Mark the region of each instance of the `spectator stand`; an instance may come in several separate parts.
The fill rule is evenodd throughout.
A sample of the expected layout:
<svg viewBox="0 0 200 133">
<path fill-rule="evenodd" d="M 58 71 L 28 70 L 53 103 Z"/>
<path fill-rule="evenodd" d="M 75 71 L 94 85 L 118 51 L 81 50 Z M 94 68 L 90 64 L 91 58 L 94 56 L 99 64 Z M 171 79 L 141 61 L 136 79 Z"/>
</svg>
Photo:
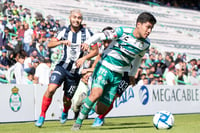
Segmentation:
<svg viewBox="0 0 200 133">
<path fill-rule="evenodd" d="M 177 51 L 181 51 L 181 54 L 185 53 L 187 56 L 186 62 L 191 59 L 195 58 L 199 58 L 199 47 L 200 49 L 199 40 L 200 24 L 198 23 L 199 19 L 199 12 L 192 10 L 187 10 L 178 8 L 163 6 L 163 3 L 158 3 L 159 5 L 152 2 L 148 2 L 144 4 L 132 2 L 128 2 L 115 0 L 111 1 L 107 0 L 90 0 L 78 1 L 70 0 L 70 2 L 64 2 L 60 0 L 56 1 L 42 1 L 36 0 L 24 1 L 16 0 L 16 3 L 23 5 L 24 9 L 26 9 L 29 15 L 31 14 L 32 18 L 40 16 L 40 18 L 49 14 L 54 18 L 62 20 L 62 25 L 66 25 L 66 23 L 69 23 L 67 18 L 71 9 L 75 8 L 79 8 L 83 11 L 84 15 L 84 23 L 95 32 L 99 31 L 107 25 L 112 25 L 113 27 L 117 27 L 122 25 L 126 26 L 130 26 L 134 25 L 135 19 L 140 12 L 144 11 L 148 11 L 156 15 L 158 19 L 158 23 L 155 27 L 150 37 L 152 45 L 155 49 L 165 57 L 167 52 L 175 52 L 175 60 Z M 58 47 L 52 50 L 52 53 L 50 57 L 54 62 L 58 61 L 61 56 L 62 49 Z M 23 19 L 29 23 L 34 22 L 37 24 L 41 22 L 36 19 L 30 20 L 30 16 Z M 155 57 L 156 59 L 159 53 L 155 53 Z M 149 55 L 149 53 L 146 54 Z"/>
</svg>

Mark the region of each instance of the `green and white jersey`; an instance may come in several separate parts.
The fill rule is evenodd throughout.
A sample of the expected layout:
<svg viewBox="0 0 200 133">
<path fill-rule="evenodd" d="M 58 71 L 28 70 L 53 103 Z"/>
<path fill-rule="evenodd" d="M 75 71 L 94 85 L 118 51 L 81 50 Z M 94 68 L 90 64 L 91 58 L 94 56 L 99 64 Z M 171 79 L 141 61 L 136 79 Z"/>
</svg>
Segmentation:
<svg viewBox="0 0 200 133">
<path fill-rule="evenodd" d="M 108 40 L 112 39 L 113 40 L 109 46 L 103 53 L 101 60 L 101 64 L 113 71 L 115 72 L 122 73 L 129 71 L 129 75 L 131 76 L 135 75 L 136 72 L 140 64 L 141 60 L 145 53 L 149 48 L 150 46 L 150 42 L 148 38 L 146 39 L 138 39 L 135 37 L 133 35 L 134 28 L 130 27 L 119 27 L 114 30 L 106 30 L 101 34 L 97 35 L 95 39 L 88 41 L 88 44 L 91 44 L 98 40 Z M 131 64 L 133 65 L 131 70 Z"/>
</svg>

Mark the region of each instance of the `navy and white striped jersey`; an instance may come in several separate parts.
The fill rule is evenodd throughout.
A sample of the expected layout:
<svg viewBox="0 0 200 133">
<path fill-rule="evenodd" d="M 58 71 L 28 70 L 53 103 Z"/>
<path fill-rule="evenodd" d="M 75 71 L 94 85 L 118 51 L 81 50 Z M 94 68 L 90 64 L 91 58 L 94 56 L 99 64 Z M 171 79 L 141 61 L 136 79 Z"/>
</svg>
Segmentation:
<svg viewBox="0 0 200 133">
<path fill-rule="evenodd" d="M 57 65 L 59 65 L 71 72 L 74 72 L 76 68 L 75 61 L 80 58 L 85 54 L 83 53 L 85 52 L 81 51 L 81 47 L 80 47 L 82 43 L 93 35 L 93 34 L 89 29 L 82 27 L 81 28 L 78 32 L 75 33 L 70 30 L 70 26 L 66 27 L 64 27 L 58 34 L 56 38 L 59 40 L 69 40 L 71 42 L 71 46 L 61 45 L 63 50 L 61 59 L 60 60 Z"/>
</svg>

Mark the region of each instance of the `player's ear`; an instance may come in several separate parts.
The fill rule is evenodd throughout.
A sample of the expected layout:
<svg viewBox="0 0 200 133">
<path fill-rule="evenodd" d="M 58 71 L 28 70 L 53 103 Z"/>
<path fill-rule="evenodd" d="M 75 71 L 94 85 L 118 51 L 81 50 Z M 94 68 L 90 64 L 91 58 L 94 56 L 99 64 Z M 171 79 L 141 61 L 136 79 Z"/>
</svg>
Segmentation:
<svg viewBox="0 0 200 133">
<path fill-rule="evenodd" d="M 136 24 L 136 27 L 140 27 L 142 24 L 143 23 L 139 22 Z"/>
</svg>

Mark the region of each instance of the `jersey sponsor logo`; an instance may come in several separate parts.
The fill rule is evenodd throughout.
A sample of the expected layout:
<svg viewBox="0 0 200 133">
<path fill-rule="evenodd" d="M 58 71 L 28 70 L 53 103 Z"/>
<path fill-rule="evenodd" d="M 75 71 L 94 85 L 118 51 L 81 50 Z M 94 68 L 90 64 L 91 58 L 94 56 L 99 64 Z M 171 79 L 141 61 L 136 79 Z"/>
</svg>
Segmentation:
<svg viewBox="0 0 200 133">
<path fill-rule="evenodd" d="M 106 76 L 108 72 L 106 69 L 100 68 L 99 72 L 97 73 L 102 76 Z"/>
<path fill-rule="evenodd" d="M 122 44 L 125 45 L 127 43 L 133 45 L 133 46 L 141 49 L 145 48 L 145 43 L 143 41 L 135 39 L 133 37 L 129 35 L 125 35 L 121 37 L 121 39 L 124 43 Z"/>
<path fill-rule="evenodd" d="M 126 44 L 127 43 L 133 45 L 135 44 L 135 40 L 137 40 L 132 37 L 133 36 L 127 35 L 123 35 L 120 39 Z"/>
<path fill-rule="evenodd" d="M 129 36 L 125 36 L 124 39 L 124 41 L 128 42 Z"/>
<path fill-rule="evenodd" d="M 147 87 L 145 86 L 141 86 L 141 87 L 139 91 L 139 97 L 142 104 L 145 105 L 148 103 L 149 99 L 149 92 Z"/>
<path fill-rule="evenodd" d="M 123 52 L 129 54 L 127 55 L 135 56 L 135 53 L 133 51 L 129 50 L 128 50 L 122 46 L 127 46 L 127 44 L 123 42 L 119 45 L 120 50 Z M 129 46 L 128 47 L 134 50 L 135 49 Z"/>
</svg>

